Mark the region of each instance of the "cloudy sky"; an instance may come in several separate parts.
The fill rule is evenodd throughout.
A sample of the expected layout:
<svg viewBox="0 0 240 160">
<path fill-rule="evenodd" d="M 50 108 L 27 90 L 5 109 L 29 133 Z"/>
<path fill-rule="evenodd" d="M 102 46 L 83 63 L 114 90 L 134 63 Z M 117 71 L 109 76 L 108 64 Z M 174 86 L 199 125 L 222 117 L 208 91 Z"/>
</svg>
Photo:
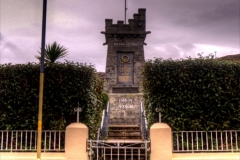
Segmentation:
<svg viewBox="0 0 240 160">
<path fill-rule="evenodd" d="M 203 53 L 205 56 L 216 52 L 216 57 L 232 54 L 240 54 L 240 0 L 127 0 L 127 19 L 132 19 L 134 13 L 138 13 L 138 8 L 146 8 L 146 19 L 147 31 L 152 31 L 147 36 L 146 40 L 147 46 L 144 46 L 145 54 L 145 59 L 152 59 L 155 57 L 179 59 L 189 57 L 197 57 L 197 53 Z M 97 71 L 105 71 L 107 47 L 102 45 L 105 41 L 105 37 L 100 32 L 105 30 L 105 19 L 113 19 L 113 23 L 124 19 L 124 0 L 48 0 L 47 19 L 46 44 L 56 41 L 68 48 L 69 54 L 65 59 L 71 61 L 89 63 L 94 64 Z M 40 49 L 41 42 L 42 4 L 42 0 L 0 0 L 0 64 L 9 63 L 18 63 L 37 62 L 35 56 Z"/>
</svg>

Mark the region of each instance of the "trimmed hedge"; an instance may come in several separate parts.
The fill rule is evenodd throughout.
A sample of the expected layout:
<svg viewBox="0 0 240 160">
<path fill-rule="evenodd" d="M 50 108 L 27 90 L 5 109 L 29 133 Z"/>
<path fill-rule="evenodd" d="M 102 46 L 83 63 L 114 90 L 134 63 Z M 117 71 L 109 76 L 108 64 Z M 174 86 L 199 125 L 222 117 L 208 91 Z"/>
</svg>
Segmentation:
<svg viewBox="0 0 240 160">
<path fill-rule="evenodd" d="M 101 113 L 107 102 L 107 96 L 103 92 L 103 81 L 98 78 L 95 70 L 92 65 L 81 64 L 77 63 L 65 62 L 67 63 L 61 63 L 45 64 L 44 90 L 43 111 L 43 130 L 64 130 L 69 123 L 76 122 L 76 113 L 74 109 L 78 104 L 83 110 L 80 114 L 80 121 L 86 124 L 90 130 L 90 137 L 94 138 L 101 121 Z M 16 64 L 18 65 L 5 64 L 0 66 L 0 109 L 1 113 L 0 120 L 0 130 L 37 130 L 38 112 L 39 82 L 39 72 L 40 64 L 30 63 L 27 64 Z"/>
<path fill-rule="evenodd" d="M 161 107 L 162 121 L 165 123 L 169 124 L 173 130 L 181 131 L 186 130 L 227 130 L 240 129 L 240 63 L 229 61 L 223 61 L 207 57 L 204 58 L 200 56 L 200 58 L 195 59 L 187 58 L 189 59 L 174 60 L 170 59 L 166 60 L 160 59 L 150 60 L 146 62 L 143 73 L 144 79 L 143 81 L 145 102 L 145 108 L 147 113 L 147 117 L 150 125 L 158 121 L 158 114 L 155 109 L 156 108 Z"/>
</svg>

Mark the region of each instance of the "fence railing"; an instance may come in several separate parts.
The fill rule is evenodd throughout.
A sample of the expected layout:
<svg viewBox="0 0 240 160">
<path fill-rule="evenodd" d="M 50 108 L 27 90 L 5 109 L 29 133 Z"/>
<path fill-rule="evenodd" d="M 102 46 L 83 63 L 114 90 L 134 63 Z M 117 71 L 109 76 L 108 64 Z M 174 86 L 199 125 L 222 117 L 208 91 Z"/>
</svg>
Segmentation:
<svg viewBox="0 0 240 160">
<path fill-rule="evenodd" d="M 5 130 L 0 130 L 0 152 L 14 152 L 19 151 L 17 152 L 36 151 L 37 149 L 37 132 L 39 131 L 33 130 L 9 130 L 11 131 Z M 65 131 L 54 130 L 54 131 L 47 130 L 43 130 L 42 133 L 42 151 L 45 152 L 63 152 L 65 149 Z"/>
<path fill-rule="evenodd" d="M 240 130 L 228 130 L 224 131 L 173 131 L 173 152 L 239 152 L 240 150 Z"/>
</svg>

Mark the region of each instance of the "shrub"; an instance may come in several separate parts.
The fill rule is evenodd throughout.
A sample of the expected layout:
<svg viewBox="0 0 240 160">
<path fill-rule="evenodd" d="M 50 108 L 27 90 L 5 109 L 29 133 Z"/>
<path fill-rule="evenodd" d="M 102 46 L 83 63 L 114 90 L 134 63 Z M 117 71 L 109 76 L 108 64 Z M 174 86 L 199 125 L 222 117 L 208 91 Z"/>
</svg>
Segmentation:
<svg viewBox="0 0 240 160">
<path fill-rule="evenodd" d="M 216 60 L 211 57 L 200 57 L 196 59 L 189 58 L 187 59 L 174 60 L 170 59 L 166 60 L 160 59 L 150 60 L 145 63 L 143 74 L 144 78 L 143 82 L 145 102 L 145 107 L 150 125 L 157 121 L 158 121 L 158 113 L 156 113 L 155 109 L 161 107 L 162 121 L 170 125 L 173 130 L 215 130 L 236 129 L 240 129 L 240 63 L 234 63 L 236 62 Z"/>
<path fill-rule="evenodd" d="M 43 110 L 43 130 L 64 130 L 69 123 L 76 122 L 76 112 L 74 112 L 74 108 L 78 106 L 78 102 L 83 111 L 80 114 L 80 121 L 86 124 L 90 130 L 90 137 L 94 138 L 97 132 L 97 128 L 100 126 L 101 114 L 103 107 L 106 103 L 104 99 L 105 95 L 103 92 L 103 82 L 96 76 L 96 72 L 93 66 L 80 63 L 65 62 L 67 63 L 60 63 L 46 64 L 45 68 Z M 39 64 L 31 63 L 26 64 L 16 64 L 18 65 L 5 64 L 0 66 L 0 108 L 1 112 L 0 121 L 0 129 L 5 130 L 37 130 L 38 112 L 39 82 Z"/>
</svg>

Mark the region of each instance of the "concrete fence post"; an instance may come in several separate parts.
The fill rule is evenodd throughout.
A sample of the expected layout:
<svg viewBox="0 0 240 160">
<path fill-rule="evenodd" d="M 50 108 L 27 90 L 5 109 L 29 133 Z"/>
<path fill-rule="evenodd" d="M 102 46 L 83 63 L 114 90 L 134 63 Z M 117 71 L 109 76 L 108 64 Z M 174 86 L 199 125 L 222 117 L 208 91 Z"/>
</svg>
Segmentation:
<svg viewBox="0 0 240 160">
<path fill-rule="evenodd" d="M 88 128 L 85 124 L 79 123 L 73 123 L 66 127 L 65 147 L 65 156 L 66 160 L 88 160 L 88 155 L 86 145 L 86 141 L 88 138 Z"/>
<path fill-rule="evenodd" d="M 150 160 L 172 160 L 172 131 L 170 127 L 167 124 L 163 123 L 156 123 L 152 125 L 150 129 L 151 150 Z"/>
</svg>

